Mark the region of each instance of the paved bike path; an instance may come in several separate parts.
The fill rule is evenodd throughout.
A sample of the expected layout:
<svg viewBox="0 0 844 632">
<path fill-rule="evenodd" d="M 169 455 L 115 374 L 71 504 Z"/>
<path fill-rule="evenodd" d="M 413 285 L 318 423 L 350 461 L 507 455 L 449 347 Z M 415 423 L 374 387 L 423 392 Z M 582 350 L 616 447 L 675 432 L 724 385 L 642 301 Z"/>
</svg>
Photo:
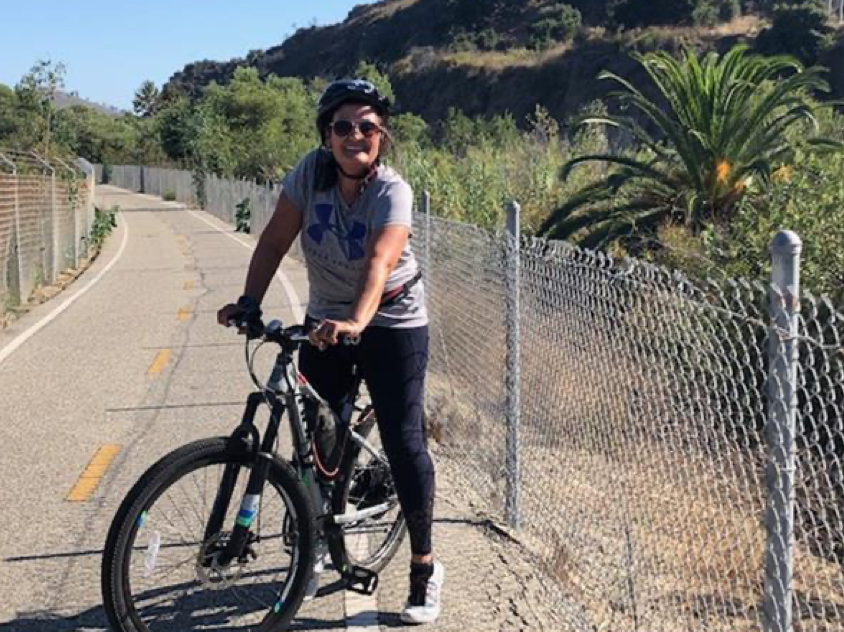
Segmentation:
<svg viewBox="0 0 844 632">
<path fill-rule="evenodd" d="M 245 370 L 242 338 L 216 324 L 215 311 L 240 293 L 254 238 L 233 233 L 231 227 L 202 212 L 110 187 L 98 188 L 98 206 L 119 205 L 118 226 L 95 263 L 67 291 L 36 309 L 0 334 L 0 445 L 5 449 L 0 468 L 0 632 L 94 630 L 106 629 L 100 594 L 101 551 L 111 518 L 126 492 L 146 467 L 171 449 L 197 438 L 228 434 L 239 418 L 245 396 L 254 388 Z M 453 465 L 433 447 L 439 471 L 435 547 L 447 570 L 443 616 L 431 629 L 443 631 L 555 629 L 539 600 L 535 573 L 512 544 L 476 517 L 471 494 Z M 303 605 L 293 629 L 330 631 L 348 629 L 371 632 L 398 626 L 397 612 L 406 593 L 407 543 L 382 576 L 377 602 L 357 602 L 340 593 Z M 305 271 L 299 263 L 288 259 L 281 268 L 286 283 L 274 281 L 264 305 L 265 314 L 288 323 L 298 320 L 307 296 Z M 86 501 L 65 500 L 102 446 L 120 446 L 116 455 Z M 258 359 L 257 366 L 269 368 L 273 356 L 271 350 Z M 53 317 L 53 313 L 83 287 L 86 291 Z M 20 346 L 3 359 L 3 350 L 18 342 Z"/>
<path fill-rule="evenodd" d="M 197 438 L 226 434 L 238 423 L 245 395 L 252 389 L 243 358 L 243 339 L 216 324 L 215 310 L 240 294 L 253 239 L 239 235 L 232 239 L 231 228 L 204 213 L 103 186 L 98 190 L 98 206 L 119 205 L 118 226 L 94 265 L 66 292 L 68 296 L 111 264 L 103 278 L 0 362 L 0 443 L 5 449 L 0 464 L 0 526 L 0 630 L 104 630 L 99 583 L 101 551 L 110 520 L 123 495 L 146 467 L 170 449 Z M 102 446 L 119 446 L 119 451 L 88 500 L 74 503 L 65 499 Z M 34 310 L 0 335 L 0 351 L 44 319 L 67 297 L 63 294 Z M 280 282 L 274 282 L 265 303 L 267 313 L 291 323 L 302 313 L 302 305 L 292 305 Z M 304 270 L 292 260 L 281 268 L 302 301 L 307 298 Z M 332 604 L 321 599 L 322 621 L 332 618 L 342 629 L 343 605 L 339 595 Z"/>
</svg>

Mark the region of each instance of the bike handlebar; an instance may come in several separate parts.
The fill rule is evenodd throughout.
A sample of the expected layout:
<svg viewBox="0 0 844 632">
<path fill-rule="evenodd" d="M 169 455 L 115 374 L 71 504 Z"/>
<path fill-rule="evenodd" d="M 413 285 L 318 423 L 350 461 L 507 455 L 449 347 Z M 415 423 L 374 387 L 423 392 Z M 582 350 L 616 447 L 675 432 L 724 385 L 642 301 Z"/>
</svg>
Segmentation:
<svg viewBox="0 0 844 632">
<path fill-rule="evenodd" d="M 273 342 L 283 346 L 293 345 L 297 346 L 304 342 L 309 342 L 308 330 L 304 325 L 298 324 L 284 328 L 280 320 L 273 320 L 265 325 L 258 316 L 252 318 L 241 316 L 228 319 L 228 326 L 237 326 L 239 334 L 246 335 L 248 339 L 262 339 L 268 342 Z M 360 336 L 353 336 L 341 335 L 341 343 L 348 346 L 354 346 L 360 343 Z"/>
</svg>

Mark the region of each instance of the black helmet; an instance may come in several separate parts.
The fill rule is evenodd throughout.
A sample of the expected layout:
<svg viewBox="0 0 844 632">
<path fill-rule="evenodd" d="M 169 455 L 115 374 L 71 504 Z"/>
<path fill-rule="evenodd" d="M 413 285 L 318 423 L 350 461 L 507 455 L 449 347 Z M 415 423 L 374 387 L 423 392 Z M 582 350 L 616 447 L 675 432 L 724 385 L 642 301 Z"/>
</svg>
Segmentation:
<svg viewBox="0 0 844 632">
<path fill-rule="evenodd" d="M 382 115 L 388 115 L 391 103 L 388 98 L 381 95 L 375 85 L 367 80 L 357 79 L 341 79 L 333 82 L 327 87 L 318 101 L 317 110 L 317 115 L 320 119 L 343 103 L 349 101 L 366 103 L 374 107 Z"/>
</svg>

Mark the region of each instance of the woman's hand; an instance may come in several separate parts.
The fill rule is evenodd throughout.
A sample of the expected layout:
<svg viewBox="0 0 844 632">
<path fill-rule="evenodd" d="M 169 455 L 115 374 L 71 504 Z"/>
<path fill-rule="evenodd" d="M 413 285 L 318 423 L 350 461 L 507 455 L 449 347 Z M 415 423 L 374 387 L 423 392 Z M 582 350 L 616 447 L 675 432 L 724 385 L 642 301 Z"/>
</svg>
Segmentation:
<svg viewBox="0 0 844 632">
<path fill-rule="evenodd" d="M 337 344 L 341 339 L 341 337 L 354 338 L 359 337 L 364 328 L 361 324 L 353 320 L 331 320 L 327 319 L 318 323 L 309 333 L 309 339 L 311 344 L 324 351 L 328 346 Z"/>
<path fill-rule="evenodd" d="M 217 319 L 219 324 L 227 327 L 231 325 L 230 321 L 235 319 L 243 313 L 243 309 L 236 304 L 227 304 L 217 312 Z"/>
</svg>

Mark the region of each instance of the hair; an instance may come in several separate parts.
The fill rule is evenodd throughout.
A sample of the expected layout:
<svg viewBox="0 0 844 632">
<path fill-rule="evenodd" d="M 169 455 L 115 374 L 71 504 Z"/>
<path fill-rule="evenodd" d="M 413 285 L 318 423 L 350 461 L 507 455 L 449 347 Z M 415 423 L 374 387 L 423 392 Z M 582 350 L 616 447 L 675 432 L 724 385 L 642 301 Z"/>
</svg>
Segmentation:
<svg viewBox="0 0 844 632">
<path fill-rule="evenodd" d="M 372 167 L 380 166 L 381 156 L 392 151 L 395 145 L 392 137 L 387 127 L 389 116 L 386 111 L 362 100 L 349 99 L 340 103 L 331 109 L 318 116 L 316 124 L 320 139 L 320 147 L 316 165 L 316 171 L 315 184 L 317 191 L 324 192 L 336 186 L 338 179 L 338 170 L 339 166 L 332 152 L 326 145 L 330 132 L 329 127 L 335 113 L 342 105 L 351 104 L 367 105 L 373 108 L 381 120 L 381 145 L 379 154 Z"/>
</svg>

